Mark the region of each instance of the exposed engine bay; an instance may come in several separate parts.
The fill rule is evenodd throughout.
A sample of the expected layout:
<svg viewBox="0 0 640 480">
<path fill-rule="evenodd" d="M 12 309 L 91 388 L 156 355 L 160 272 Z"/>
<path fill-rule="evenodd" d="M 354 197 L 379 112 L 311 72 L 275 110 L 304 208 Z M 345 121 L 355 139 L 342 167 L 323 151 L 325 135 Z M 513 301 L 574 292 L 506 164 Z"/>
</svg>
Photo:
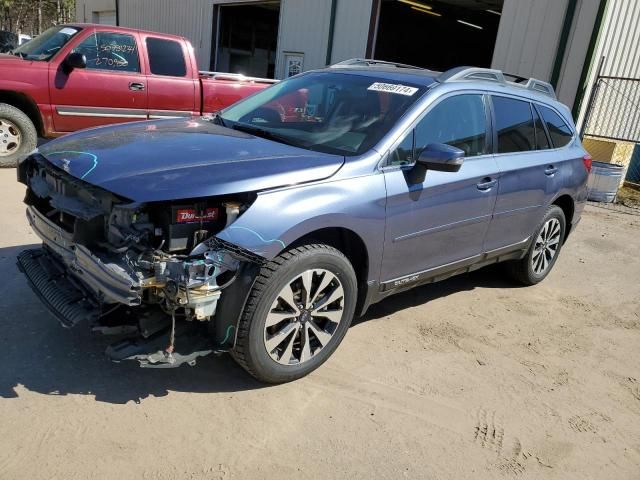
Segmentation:
<svg viewBox="0 0 640 480">
<path fill-rule="evenodd" d="M 43 249 L 25 251 L 19 258 L 19 266 L 26 274 L 32 284 L 41 282 L 37 289 L 40 297 L 47 297 L 46 282 L 55 281 L 57 286 L 44 301 L 66 327 L 70 327 L 87 318 L 94 330 L 102 333 L 128 335 L 132 338 L 111 347 L 109 354 L 114 360 L 137 359 L 145 366 L 174 366 L 185 362 L 193 364 L 196 357 L 217 350 L 223 351 L 233 345 L 232 329 L 216 320 L 218 305 L 225 292 L 237 279 L 265 261 L 262 257 L 214 236 L 244 213 L 255 200 L 255 193 L 209 199 L 192 199 L 176 202 L 135 203 L 71 177 L 36 154 L 19 166 L 19 180 L 29 186 L 25 200 L 29 222 L 43 242 Z M 197 349 L 178 355 L 176 351 L 176 335 L 197 338 Z"/>
</svg>

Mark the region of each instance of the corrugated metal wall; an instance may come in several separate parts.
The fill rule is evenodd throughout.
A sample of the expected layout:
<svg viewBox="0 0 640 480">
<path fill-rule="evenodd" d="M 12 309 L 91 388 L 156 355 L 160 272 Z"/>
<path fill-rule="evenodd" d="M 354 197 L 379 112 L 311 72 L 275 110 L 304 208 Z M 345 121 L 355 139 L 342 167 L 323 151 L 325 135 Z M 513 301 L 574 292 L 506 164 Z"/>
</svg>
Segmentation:
<svg viewBox="0 0 640 480">
<path fill-rule="evenodd" d="M 507 72 L 548 81 L 551 79 L 569 0 L 505 0 L 496 45 L 494 51 L 492 66 Z M 570 106 L 574 103 L 590 38 L 592 34 L 600 0 L 579 0 L 577 6 L 569 36 L 556 91 L 559 99 Z"/>
<path fill-rule="evenodd" d="M 584 99 L 589 98 L 597 73 L 597 69 L 600 59 L 605 56 L 601 75 L 619 77 L 640 78 L 640 0 L 610 0 L 603 21 L 601 33 L 596 47 Z M 615 131 L 616 136 L 627 136 L 635 138 L 630 132 L 636 131 L 640 110 L 637 105 L 640 98 L 638 82 L 608 81 L 600 87 L 599 98 L 591 115 L 589 132 L 609 136 Z M 585 99 L 580 114 L 580 127 L 584 120 L 589 103 Z M 610 120 L 614 120 L 619 125 L 611 125 Z M 622 126 L 618 123 L 629 123 Z"/>
<path fill-rule="evenodd" d="M 76 0 L 76 21 L 85 23 L 89 23 L 93 22 L 93 12 L 110 11 L 115 11 L 116 7 L 116 0 Z"/>
<path fill-rule="evenodd" d="M 560 100 L 572 107 L 576 98 L 580 85 L 579 85 L 585 61 L 590 61 L 586 57 L 589 44 L 595 28 L 595 23 L 600 2 L 600 0 L 579 0 L 575 14 L 572 28 L 568 39 L 567 48 L 560 73 L 557 89 L 557 93 Z"/>
<path fill-rule="evenodd" d="M 554 61 L 568 0 L 505 0 L 493 57 L 492 66 L 507 72 L 527 77 L 532 77 L 547 81 L 551 76 Z"/>
<path fill-rule="evenodd" d="M 180 1 L 170 0 L 146 0 L 124 1 L 120 0 L 120 23 L 124 26 L 179 35 L 188 38 L 193 44 L 200 69 L 205 70 L 209 68 L 211 49 L 211 42 L 213 15 L 213 0 L 184 0 Z"/>
<path fill-rule="evenodd" d="M 338 4 L 334 36 L 334 45 L 332 55 L 332 63 L 336 63 L 340 61 L 352 58 L 365 58 L 366 50 L 372 6 L 372 0 L 341 0 Z"/>
<path fill-rule="evenodd" d="M 304 71 L 325 66 L 331 6 L 331 0 L 282 0 L 278 38 L 278 56 L 276 66 L 276 76 L 281 79 L 284 75 L 285 65 L 285 52 L 304 53 Z"/>
<path fill-rule="evenodd" d="M 596 59 L 606 56 L 603 66 L 603 75 L 640 78 L 640 0 L 609 0 L 609 6 L 606 14 L 600 39 L 595 55 Z"/>
</svg>

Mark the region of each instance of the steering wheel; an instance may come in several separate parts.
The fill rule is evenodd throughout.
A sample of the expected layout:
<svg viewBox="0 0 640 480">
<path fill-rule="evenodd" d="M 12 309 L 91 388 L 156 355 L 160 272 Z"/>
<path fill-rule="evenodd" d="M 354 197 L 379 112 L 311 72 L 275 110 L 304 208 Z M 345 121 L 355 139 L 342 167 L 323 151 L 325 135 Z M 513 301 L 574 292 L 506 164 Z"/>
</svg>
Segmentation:
<svg viewBox="0 0 640 480">
<path fill-rule="evenodd" d="M 273 124 L 278 124 L 282 123 L 282 119 L 279 113 L 270 108 L 262 107 L 244 116 L 240 120 L 241 122 L 246 123 L 254 124 L 258 123 Z"/>
</svg>

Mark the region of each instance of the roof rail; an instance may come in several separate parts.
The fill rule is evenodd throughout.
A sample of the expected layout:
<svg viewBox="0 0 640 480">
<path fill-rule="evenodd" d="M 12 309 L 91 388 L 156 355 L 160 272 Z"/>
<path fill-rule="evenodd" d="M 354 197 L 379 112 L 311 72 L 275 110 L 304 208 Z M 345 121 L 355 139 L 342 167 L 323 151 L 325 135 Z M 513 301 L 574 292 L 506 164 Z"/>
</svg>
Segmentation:
<svg viewBox="0 0 640 480">
<path fill-rule="evenodd" d="M 426 70 L 425 68 L 416 66 L 410 65 L 394 62 L 384 61 L 372 59 L 353 58 L 351 59 L 345 60 L 337 63 L 330 66 L 330 68 L 345 68 L 355 66 L 385 66 L 390 67 L 411 69 Z"/>
<path fill-rule="evenodd" d="M 523 88 L 547 95 L 555 99 L 556 96 L 554 88 L 550 83 L 532 78 L 529 79 L 516 75 L 504 73 L 500 70 L 474 67 L 456 67 L 445 72 L 438 76 L 436 80 L 441 83 L 445 83 L 455 81 L 471 81 L 475 80 L 496 82 L 501 84 Z M 514 81 L 508 81 L 506 77 L 514 78 Z"/>
</svg>

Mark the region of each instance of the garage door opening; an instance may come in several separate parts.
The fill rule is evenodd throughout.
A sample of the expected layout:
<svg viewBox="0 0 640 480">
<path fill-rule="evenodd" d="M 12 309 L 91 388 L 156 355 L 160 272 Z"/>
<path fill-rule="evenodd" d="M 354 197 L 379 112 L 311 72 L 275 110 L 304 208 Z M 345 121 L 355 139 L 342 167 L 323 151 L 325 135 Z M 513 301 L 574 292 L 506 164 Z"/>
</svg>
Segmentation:
<svg viewBox="0 0 640 480">
<path fill-rule="evenodd" d="M 490 68 L 504 0 L 448 0 L 438 1 L 416 0 L 382 0 L 378 22 L 374 58 L 382 60 L 400 62 L 442 71 L 458 66 L 466 65 Z"/>
<path fill-rule="evenodd" d="M 276 58 L 280 5 L 279 1 L 226 5 L 216 6 L 217 10 L 217 44 L 215 62 L 215 70 L 223 72 L 240 73 L 250 76 L 274 78 Z"/>
</svg>

